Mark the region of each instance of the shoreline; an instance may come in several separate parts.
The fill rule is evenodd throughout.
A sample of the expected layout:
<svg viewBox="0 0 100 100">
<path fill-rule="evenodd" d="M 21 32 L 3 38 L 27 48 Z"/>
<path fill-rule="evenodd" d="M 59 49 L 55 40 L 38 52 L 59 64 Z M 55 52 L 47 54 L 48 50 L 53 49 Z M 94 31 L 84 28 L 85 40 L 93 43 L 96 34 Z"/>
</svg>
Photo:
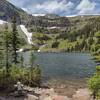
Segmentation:
<svg viewBox="0 0 100 100">
<path fill-rule="evenodd" d="M 90 54 L 90 52 L 86 51 L 88 52 L 84 51 L 86 52 L 74 51 L 69 52 L 65 51 L 43 51 L 37 52 L 39 51 L 35 51 L 33 52 L 40 53 L 85 53 Z"/>
<path fill-rule="evenodd" d="M 9 96 L 0 96 L 0 100 L 59 100 L 57 99 L 62 100 L 92 100 L 91 93 L 87 88 L 81 88 L 77 89 L 71 97 L 70 97 L 66 95 L 65 96 L 57 93 L 56 92 L 54 88 L 47 89 L 41 88 L 36 88 L 35 90 L 34 88 L 34 93 L 27 93 L 26 95 L 18 97 L 14 97 L 13 95 L 11 96 L 7 95 Z M 32 89 L 33 88 L 29 88 L 30 92 Z"/>
<path fill-rule="evenodd" d="M 68 97 L 72 97 L 72 96 L 75 92 L 76 91 L 79 89 L 83 88 L 87 88 L 87 79 L 72 79 L 64 80 L 58 79 L 60 80 L 52 79 L 54 80 L 50 80 L 46 81 L 44 85 L 50 87 L 50 88 L 54 88 L 57 94 L 58 93 L 60 95 L 66 96 L 67 94 Z"/>
<path fill-rule="evenodd" d="M 39 87 L 41 88 L 37 87 L 29 87 L 25 86 L 25 90 L 28 90 L 27 97 L 26 96 L 24 97 L 20 97 L 22 98 L 18 97 L 16 97 L 18 98 L 14 97 L 14 95 L 9 96 L 8 94 L 7 98 L 5 95 L 0 95 L 1 97 L 6 98 L 8 99 L 0 99 L 1 100 L 59 100 L 57 99 L 49 99 L 52 98 L 65 98 L 63 99 L 58 99 L 61 100 L 91 100 L 89 99 L 82 99 L 85 98 L 90 98 L 90 92 L 87 87 L 86 80 L 87 79 L 72 79 L 74 80 L 70 79 L 72 80 L 50 80 L 46 82 L 45 83 L 43 86 L 49 86 L 47 87 Z"/>
</svg>

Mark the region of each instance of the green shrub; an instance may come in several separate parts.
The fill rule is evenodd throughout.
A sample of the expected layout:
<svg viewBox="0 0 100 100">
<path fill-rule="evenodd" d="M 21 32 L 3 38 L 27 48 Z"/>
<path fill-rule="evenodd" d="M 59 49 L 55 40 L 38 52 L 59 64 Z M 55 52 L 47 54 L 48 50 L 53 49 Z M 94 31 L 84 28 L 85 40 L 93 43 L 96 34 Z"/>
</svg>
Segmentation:
<svg viewBox="0 0 100 100">
<path fill-rule="evenodd" d="M 91 90 L 94 97 L 94 98 L 98 98 L 96 99 L 100 98 L 100 66 L 97 66 L 96 69 L 96 73 L 89 79 L 88 84 L 90 90 Z"/>
<path fill-rule="evenodd" d="M 14 84 L 16 84 L 19 80 L 22 84 L 30 86 L 35 86 L 33 87 L 38 86 L 40 86 L 41 80 L 41 71 L 39 67 L 39 66 L 27 68 L 23 67 L 19 67 L 15 65 L 11 66 L 9 69 L 9 73 L 6 73 L 6 70 L 2 68 L 0 70 L 0 87 L 3 91 L 3 89 L 10 90 L 10 91 L 14 89 Z"/>
<path fill-rule="evenodd" d="M 59 44 L 59 42 L 55 41 L 52 43 L 52 48 L 58 48 Z"/>
<path fill-rule="evenodd" d="M 13 66 L 9 69 L 9 73 L 13 83 L 15 83 L 20 80 L 23 82 L 24 78 L 27 73 L 27 70 L 26 69 L 22 67 L 18 67 L 14 65 L 15 66 Z"/>
<path fill-rule="evenodd" d="M 40 86 L 41 82 L 41 71 L 39 67 L 40 66 L 35 66 L 37 67 L 30 68 L 28 71 L 28 77 L 27 75 L 28 80 L 27 78 L 28 85 L 33 86 L 37 86 L 35 87 Z"/>
</svg>

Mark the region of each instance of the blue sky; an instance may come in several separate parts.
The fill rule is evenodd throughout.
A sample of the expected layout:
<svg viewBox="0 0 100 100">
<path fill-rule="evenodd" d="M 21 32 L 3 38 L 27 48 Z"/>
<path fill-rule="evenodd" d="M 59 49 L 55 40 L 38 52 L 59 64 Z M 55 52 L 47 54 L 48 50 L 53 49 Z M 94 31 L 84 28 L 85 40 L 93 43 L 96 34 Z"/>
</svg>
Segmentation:
<svg viewBox="0 0 100 100">
<path fill-rule="evenodd" d="M 78 15 L 89 15 L 96 14 L 100 14 L 100 0 L 7 0 L 10 2 L 18 7 L 19 7 L 31 14 L 49 14 L 47 13 L 53 14 L 57 14 L 63 16 Z"/>
</svg>

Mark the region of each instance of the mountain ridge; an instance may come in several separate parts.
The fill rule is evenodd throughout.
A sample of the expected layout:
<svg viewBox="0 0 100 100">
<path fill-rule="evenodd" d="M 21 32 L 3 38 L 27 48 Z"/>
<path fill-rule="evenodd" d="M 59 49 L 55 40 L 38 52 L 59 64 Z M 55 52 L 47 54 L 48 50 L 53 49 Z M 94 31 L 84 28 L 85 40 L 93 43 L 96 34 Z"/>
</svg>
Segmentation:
<svg viewBox="0 0 100 100">
<path fill-rule="evenodd" d="M 29 28 L 33 26 L 48 27 L 67 27 L 71 25 L 73 21 L 76 22 L 78 20 L 85 20 L 97 17 L 99 17 L 99 15 L 94 15 L 96 16 L 92 15 L 82 15 L 71 17 L 61 16 L 54 14 L 41 14 L 43 15 L 39 14 L 31 15 L 26 12 L 20 8 L 17 7 L 12 4 L 6 0 L 0 0 L 0 19 L 6 21 L 11 22 L 12 16 L 14 16 L 15 13 L 16 15 L 18 25 L 19 24 L 23 24 L 28 27 L 29 27 Z"/>
<path fill-rule="evenodd" d="M 9 2 L 5 0 L 0 0 L 0 19 L 6 21 L 11 22 L 13 16 L 16 14 L 17 23 L 20 24 L 21 23 L 25 23 L 26 25 L 26 20 L 30 19 L 28 18 L 32 19 L 32 16 L 28 14 L 23 10 L 22 9 L 15 6 Z"/>
</svg>

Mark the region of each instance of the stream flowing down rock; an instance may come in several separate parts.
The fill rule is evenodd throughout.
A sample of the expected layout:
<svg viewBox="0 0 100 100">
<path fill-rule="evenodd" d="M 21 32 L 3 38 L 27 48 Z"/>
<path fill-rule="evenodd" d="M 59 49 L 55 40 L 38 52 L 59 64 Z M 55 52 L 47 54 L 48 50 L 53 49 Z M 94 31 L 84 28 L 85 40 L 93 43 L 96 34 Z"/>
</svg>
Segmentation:
<svg viewBox="0 0 100 100">
<path fill-rule="evenodd" d="M 33 44 L 32 39 L 32 33 L 28 32 L 28 29 L 24 26 L 26 25 L 20 25 L 21 30 L 24 32 L 27 37 L 28 41 L 29 44 Z"/>
</svg>

